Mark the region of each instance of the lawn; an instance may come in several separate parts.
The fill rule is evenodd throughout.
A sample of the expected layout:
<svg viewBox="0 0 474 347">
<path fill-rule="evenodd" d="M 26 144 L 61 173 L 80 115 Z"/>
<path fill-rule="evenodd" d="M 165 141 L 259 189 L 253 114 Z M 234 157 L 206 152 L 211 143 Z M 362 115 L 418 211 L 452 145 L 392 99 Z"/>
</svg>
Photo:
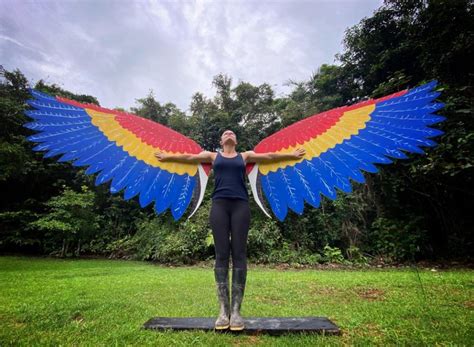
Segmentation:
<svg viewBox="0 0 474 347">
<path fill-rule="evenodd" d="M 322 336 L 314 334 L 288 335 L 276 337 L 262 335 L 254 336 L 223 334 L 211 332 L 160 332 L 141 329 L 142 324 L 150 318 L 157 316 L 182 317 L 212 317 L 218 314 L 212 267 L 165 267 L 142 262 L 105 260 L 59 260 L 55 259 L 3 256 L 0 260 L 0 345 L 108 345 L 147 345 L 160 346 L 209 345 L 218 346 L 239 345 L 320 346 L 335 345 L 474 345 L 474 270 L 454 270 L 440 271 L 405 269 L 337 270 L 281 270 L 250 266 L 242 312 L 243 316 L 326 316 L 341 327 L 343 336 Z"/>
</svg>

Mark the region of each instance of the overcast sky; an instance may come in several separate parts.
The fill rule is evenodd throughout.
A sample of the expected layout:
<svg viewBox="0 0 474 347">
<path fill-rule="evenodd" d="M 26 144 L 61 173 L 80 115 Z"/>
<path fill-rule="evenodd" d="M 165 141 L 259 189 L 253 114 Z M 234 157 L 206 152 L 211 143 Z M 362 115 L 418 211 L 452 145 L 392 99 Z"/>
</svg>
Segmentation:
<svg viewBox="0 0 474 347">
<path fill-rule="evenodd" d="M 298 81 L 307 80 L 322 63 L 334 63 L 334 55 L 342 50 L 342 41 L 345 29 L 356 24 L 364 17 L 369 16 L 382 4 L 382 0 L 246 1 L 86 1 L 46 1 L 0 0 L 0 64 L 8 70 L 19 68 L 33 84 L 40 79 L 55 83 L 72 92 L 96 96 L 103 107 L 127 107 L 135 106 L 135 99 L 145 97 L 152 88 L 159 102 L 173 102 L 184 111 L 188 110 L 192 95 L 199 91 L 211 98 L 215 93 L 212 84 L 213 76 L 221 72 L 233 77 L 234 87 L 241 80 L 257 85 L 267 81 L 280 96 L 290 91 L 284 85 L 289 79 Z"/>
</svg>

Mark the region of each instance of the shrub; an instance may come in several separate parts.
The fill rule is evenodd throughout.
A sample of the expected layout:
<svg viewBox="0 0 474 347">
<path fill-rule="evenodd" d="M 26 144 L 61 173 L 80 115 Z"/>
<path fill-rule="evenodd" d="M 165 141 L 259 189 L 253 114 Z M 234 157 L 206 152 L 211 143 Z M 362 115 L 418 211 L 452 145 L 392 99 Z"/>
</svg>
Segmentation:
<svg viewBox="0 0 474 347">
<path fill-rule="evenodd" d="M 423 242 L 426 236 L 426 231 L 421 229 L 419 225 L 421 217 L 413 217 L 407 221 L 401 220 L 399 221 L 386 218 L 377 218 L 372 224 L 368 234 L 367 246 L 378 256 L 389 262 L 405 260 L 412 260 L 420 250 L 420 246 Z"/>
</svg>

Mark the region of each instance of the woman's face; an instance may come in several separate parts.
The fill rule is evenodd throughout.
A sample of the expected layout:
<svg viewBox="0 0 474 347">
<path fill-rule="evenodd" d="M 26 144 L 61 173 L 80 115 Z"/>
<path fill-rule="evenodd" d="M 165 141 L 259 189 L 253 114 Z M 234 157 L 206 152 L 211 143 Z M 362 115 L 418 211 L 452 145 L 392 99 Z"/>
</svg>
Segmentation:
<svg viewBox="0 0 474 347">
<path fill-rule="evenodd" d="M 221 145 L 228 144 L 232 144 L 236 145 L 237 144 L 237 140 L 236 136 L 234 132 L 230 130 L 226 130 L 221 136 Z"/>
</svg>

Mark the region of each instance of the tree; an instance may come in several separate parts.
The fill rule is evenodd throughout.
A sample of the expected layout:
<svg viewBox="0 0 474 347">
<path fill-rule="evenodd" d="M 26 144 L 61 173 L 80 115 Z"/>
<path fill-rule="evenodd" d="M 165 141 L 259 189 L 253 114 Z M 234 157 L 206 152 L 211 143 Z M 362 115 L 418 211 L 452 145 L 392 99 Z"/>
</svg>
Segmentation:
<svg viewBox="0 0 474 347">
<path fill-rule="evenodd" d="M 99 218 L 94 212 L 94 192 L 89 190 L 87 186 L 83 186 L 81 192 L 76 192 L 65 186 L 61 195 L 52 198 L 45 204 L 48 208 L 48 212 L 35 221 L 30 224 L 31 227 L 47 232 L 46 236 L 50 237 L 54 240 L 62 240 L 62 245 L 60 255 L 62 257 L 66 256 L 72 243 L 76 245 L 75 255 L 79 257 L 82 244 L 89 241 L 99 229 Z"/>
<path fill-rule="evenodd" d="M 377 199 L 384 202 L 384 211 L 394 219 L 411 219 L 410 214 L 421 216 L 419 228 L 430 231 L 431 254 L 449 254 L 455 249 L 467 249 L 463 245 L 472 244 L 473 240 L 464 230 L 472 229 L 474 223 L 468 209 L 463 206 L 472 206 L 472 192 L 474 188 L 472 171 L 474 166 L 474 120 L 472 116 L 474 90 L 472 86 L 474 46 L 474 22 L 472 18 L 474 4 L 469 0 L 446 1 L 401 1 L 389 0 L 370 17 L 364 19 L 357 25 L 347 30 L 344 41 L 345 51 L 337 57 L 342 62 L 343 79 L 356 82 L 359 88 L 354 89 L 354 95 L 360 97 L 385 95 L 436 78 L 440 83 L 445 107 L 439 113 L 447 117 L 446 121 L 436 126 L 447 133 L 435 140 L 440 144 L 434 149 L 426 149 L 428 156 L 415 156 L 408 161 L 400 161 L 388 168 L 382 168 L 381 174 L 373 177 L 374 194 L 379 195 Z"/>
</svg>

